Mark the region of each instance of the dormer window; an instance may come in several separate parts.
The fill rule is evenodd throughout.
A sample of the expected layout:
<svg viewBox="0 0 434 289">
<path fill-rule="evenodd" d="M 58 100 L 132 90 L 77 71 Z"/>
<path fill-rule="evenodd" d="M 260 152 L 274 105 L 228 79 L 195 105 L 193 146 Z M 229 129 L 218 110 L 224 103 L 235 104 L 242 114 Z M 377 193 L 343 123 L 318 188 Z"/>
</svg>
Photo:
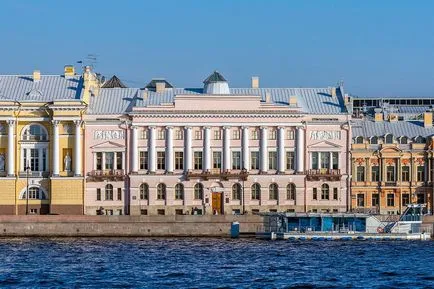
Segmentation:
<svg viewBox="0 0 434 289">
<path fill-rule="evenodd" d="M 394 139 L 392 134 L 387 134 L 385 137 L 385 143 L 388 144 L 393 144 L 393 141 Z"/>
<path fill-rule="evenodd" d="M 363 142 L 364 140 L 362 136 L 359 136 L 355 138 L 355 143 L 358 144 L 363 144 Z"/>
<path fill-rule="evenodd" d="M 370 144 L 378 144 L 378 137 L 374 136 L 370 138 Z"/>
<path fill-rule="evenodd" d="M 415 138 L 414 141 L 415 143 L 422 144 L 426 142 L 426 139 L 424 137 L 420 136 L 419 136 Z"/>
<path fill-rule="evenodd" d="M 407 144 L 408 142 L 408 138 L 406 136 L 402 136 L 401 138 L 400 136 L 399 143 L 402 144 Z"/>
</svg>

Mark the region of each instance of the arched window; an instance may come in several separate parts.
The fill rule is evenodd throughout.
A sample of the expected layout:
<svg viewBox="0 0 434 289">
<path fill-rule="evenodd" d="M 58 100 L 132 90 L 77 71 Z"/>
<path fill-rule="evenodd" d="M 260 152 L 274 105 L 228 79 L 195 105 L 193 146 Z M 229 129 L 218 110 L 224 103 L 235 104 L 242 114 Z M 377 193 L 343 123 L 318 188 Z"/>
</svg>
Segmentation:
<svg viewBox="0 0 434 289">
<path fill-rule="evenodd" d="M 260 200 L 261 188 L 260 184 L 256 183 L 254 183 L 251 188 L 252 200 Z"/>
<path fill-rule="evenodd" d="M 159 183 L 157 186 L 157 199 L 160 200 L 165 200 L 166 196 L 166 185 L 163 183 Z"/>
<path fill-rule="evenodd" d="M 423 136 L 419 136 L 415 138 L 415 143 L 422 144 L 426 142 L 425 138 L 421 137 Z"/>
<path fill-rule="evenodd" d="M 43 190 L 37 187 L 29 187 L 28 192 L 29 190 L 29 199 L 32 200 L 42 200 L 47 199 L 47 197 L 43 191 Z M 25 190 L 21 195 L 21 199 L 27 199 L 27 195 Z"/>
<path fill-rule="evenodd" d="M 400 140 L 400 144 L 407 144 L 408 142 L 408 138 L 405 136 L 401 136 L 399 140 Z"/>
<path fill-rule="evenodd" d="M 140 192 L 140 200 L 148 200 L 149 198 L 149 188 L 148 184 L 144 183 L 142 183 L 139 188 Z"/>
<path fill-rule="evenodd" d="M 28 126 L 27 126 L 23 129 L 22 138 L 22 140 L 27 141 L 46 141 L 48 140 L 48 136 L 47 131 L 42 125 L 36 124 L 32 124 Z"/>
<path fill-rule="evenodd" d="M 269 190 L 269 199 L 272 200 L 278 200 L 278 185 L 276 183 L 272 183 L 271 185 L 270 183 Z"/>
<path fill-rule="evenodd" d="M 235 200 L 240 200 L 241 198 L 242 189 L 240 184 L 239 183 L 235 183 L 232 187 L 232 199 Z"/>
<path fill-rule="evenodd" d="M 358 144 L 363 144 L 363 142 L 364 140 L 362 136 L 359 136 L 355 138 L 355 143 Z"/>
<path fill-rule="evenodd" d="M 393 140 L 394 138 L 392 134 L 387 134 L 385 137 L 385 143 L 388 144 L 393 144 Z"/>
<path fill-rule="evenodd" d="M 183 184 L 179 183 L 175 185 L 175 200 L 183 200 L 184 198 L 184 188 Z"/>
<path fill-rule="evenodd" d="M 287 199 L 290 200 L 295 200 L 296 191 L 296 187 L 295 184 L 291 183 L 290 182 L 287 186 Z"/>
<path fill-rule="evenodd" d="M 113 185 L 109 184 L 108 183 L 105 187 L 105 200 L 113 200 Z"/>
<path fill-rule="evenodd" d="M 194 199 L 203 199 L 203 185 L 201 183 L 197 183 L 196 185 L 195 183 L 194 190 Z"/>
<path fill-rule="evenodd" d="M 321 187 L 321 199 L 329 199 L 329 185 L 327 184 L 323 184 Z"/>
<path fill-rule="evenodd" d="M 370 138 L 370 144 L 378 144 L 378 137 L 374 136 Z"/>
</svg>

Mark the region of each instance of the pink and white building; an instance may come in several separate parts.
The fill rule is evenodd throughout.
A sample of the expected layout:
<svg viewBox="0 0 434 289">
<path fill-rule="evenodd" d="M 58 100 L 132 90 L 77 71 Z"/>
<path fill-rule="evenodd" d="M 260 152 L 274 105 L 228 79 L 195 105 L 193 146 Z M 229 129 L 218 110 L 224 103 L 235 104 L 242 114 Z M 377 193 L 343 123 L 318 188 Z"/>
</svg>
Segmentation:
<svg viewBox="0 0 434 289">
<path fill-rule="evenodd" d="M 251 88 L 230 88 L 228 83 L 220 73 L 214 72 L 205 80 L 202 88 L 175 88 L 165 79 L 154 79 L 144 88 L 127 88 L 115 77 L 103 84 L 91 98 L 86 117 L 86 136 L 85 141 L 86 155 L 85 214 L 96 214 L 167 215 L 176 214 L 231 214 L 276 211 L 287 212 L 343 212 L 348 210 L 350 175 L 349 155 L 351 135 L 350 126 L 351 108 L 342 86 L 321 88 L 259 88 L 259 78 L 253 76 Z"/>
</svg>

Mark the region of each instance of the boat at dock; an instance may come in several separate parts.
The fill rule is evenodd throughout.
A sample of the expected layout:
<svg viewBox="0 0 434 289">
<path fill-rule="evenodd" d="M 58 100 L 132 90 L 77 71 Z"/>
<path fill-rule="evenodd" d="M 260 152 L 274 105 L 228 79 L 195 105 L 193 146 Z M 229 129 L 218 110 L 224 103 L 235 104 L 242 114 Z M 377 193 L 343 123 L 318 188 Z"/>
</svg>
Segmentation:
<svg viewBox="0 0 434 289">
<path fill-rule="evenodd" d="M 285 240 L 300 240 L 327 241 L 340 240 L 344 241 L 355 240 L 426 240 L 431 239 L 432 233 L 432 226 L 426 226 L 422 225 L 424 212 L 426 207 L 422 204 L 409 204 L 402 215 L 398 216 L 394 215 L 395 219 L 390 216 L 384 220 L 380 220 L 379 216 L 369 214 L 349 213 L 291 213 L 293 212 L 279 213 L 274 212 L 266 213 L 260 213 L 264 219 L 263 228 L 255 234 L 258 239 Z"/>
</svg>

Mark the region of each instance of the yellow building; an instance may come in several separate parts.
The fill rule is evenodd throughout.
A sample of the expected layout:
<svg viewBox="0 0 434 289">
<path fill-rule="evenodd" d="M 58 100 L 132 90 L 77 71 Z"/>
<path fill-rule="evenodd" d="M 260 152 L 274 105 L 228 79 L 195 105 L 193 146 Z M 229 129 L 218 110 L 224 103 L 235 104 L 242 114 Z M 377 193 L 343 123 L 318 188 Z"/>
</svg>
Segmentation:
<svg viewBox="0 0 434 289">
<path fill-rule="evenodd" d="M 72 66 L 65 66 L 64 75 L 41 75 L 39 71 L 34 71 L 32 75 L 0 75 L 0 214 L 71 214 L 83 214 L 83 192 L 84 188 L 83 167 L 83 125 L 82 116 L 86 109 L 86 84 L 83 76 L 76 75 Z"/>
</svg>

